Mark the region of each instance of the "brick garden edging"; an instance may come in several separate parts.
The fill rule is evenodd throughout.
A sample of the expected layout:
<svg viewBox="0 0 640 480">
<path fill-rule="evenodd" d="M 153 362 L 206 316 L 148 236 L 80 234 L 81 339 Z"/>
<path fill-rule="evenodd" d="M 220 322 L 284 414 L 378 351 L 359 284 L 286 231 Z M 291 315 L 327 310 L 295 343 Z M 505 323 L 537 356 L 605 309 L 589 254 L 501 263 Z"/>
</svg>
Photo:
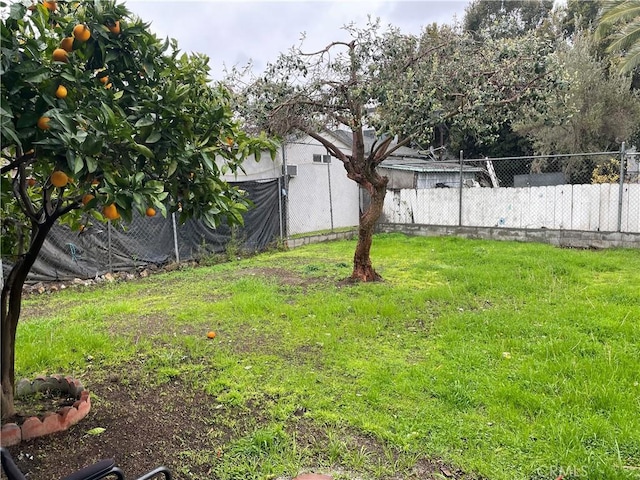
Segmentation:
<svg viewBox="0 0 640 480">
<path fill-rule="evenodd" d="M 3 425 L 0 431 L 0 446 L 4 447 L 18 444 L 23 441 L 65 430 L 79 422 L 89 413 L 91 406 L 89 391 L 85 390 L 80 381 L 69 376 L 53 375 L 51 376 L 40 376 L 32 381 L 25 379 L 20 380 L 16 387 L 16 397 L 19 397 L 45 391 L 52 391 L 67 395 L 76 399 L 74 406 L 66 406 L 55 412 L 48 412 L 40 418 L 35 416 L 27 418 L 21 425 L 10 423 Z"/>
</svg>

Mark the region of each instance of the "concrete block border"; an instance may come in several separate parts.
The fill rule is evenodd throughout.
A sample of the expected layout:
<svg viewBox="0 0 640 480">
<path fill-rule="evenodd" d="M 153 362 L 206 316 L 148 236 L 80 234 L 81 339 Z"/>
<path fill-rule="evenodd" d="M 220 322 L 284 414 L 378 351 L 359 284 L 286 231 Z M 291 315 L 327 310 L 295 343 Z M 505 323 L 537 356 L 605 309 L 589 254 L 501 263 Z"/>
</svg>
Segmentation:
<svg viewBox="0 0 640 480">
<path fill-rule="evenodd" d="M 0 431 L 0 446 L 5 447 L 18 444 L 27 440 L 65 430 L 79 422 L 89 413 L 91 406 L 90 394 L 82 385 L 80 381 L 69 376 L 54 375 L 50 376 L 38 376 L 34 380 L 22 379 L 16 384 L 16 398 L 40 392 L 51 391 L 67 395 L 76 399 L 72 406 L 66 406 L 55 412 L 49 412 L 40 417 L 33 416 L 26 419 L 21 425 L 10 423 L 3 425 Z"/>
</svg>

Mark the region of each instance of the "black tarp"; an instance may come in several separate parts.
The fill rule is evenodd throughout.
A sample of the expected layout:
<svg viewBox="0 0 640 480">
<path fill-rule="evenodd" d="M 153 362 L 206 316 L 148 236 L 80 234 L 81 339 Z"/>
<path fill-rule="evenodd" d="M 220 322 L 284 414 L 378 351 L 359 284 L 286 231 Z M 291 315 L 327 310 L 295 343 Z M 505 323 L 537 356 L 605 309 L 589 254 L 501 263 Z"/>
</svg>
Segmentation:
<svg viewBox="0 0 640 480">
<path fill-rule="evenodd" d="M 29 282 L 95 278 L 108 272 L 127 271 L 152 264 L 162 265 L 176 260 L 173 221 L 171 216 L 165 218 L 158 214 L 151 218 L 134 215 L 133 222 L 116 227 L 96 222 L 83 232 L 72 231 L 65 225 L 54 225 L 28 277 Z M 280 237 L 280 183 L 278 179 L 274 180 L 232 183 L 245 191 L 254 205 L 244 216 L 244 226 L 231 229 L 227 224 L 211 230 L 199 220 L 189 220 L 181 225 L 176 222 L 176 236 L 180 261 L 188 261 L 200 258 L 208 254 L 224 252 L 230 240 L 235 241 L 240 249 L 252 252 L 261 251 Z M 3 259 L 3 273 L 6 279 L 10 266 L 10 259 Z"/>
</svg>

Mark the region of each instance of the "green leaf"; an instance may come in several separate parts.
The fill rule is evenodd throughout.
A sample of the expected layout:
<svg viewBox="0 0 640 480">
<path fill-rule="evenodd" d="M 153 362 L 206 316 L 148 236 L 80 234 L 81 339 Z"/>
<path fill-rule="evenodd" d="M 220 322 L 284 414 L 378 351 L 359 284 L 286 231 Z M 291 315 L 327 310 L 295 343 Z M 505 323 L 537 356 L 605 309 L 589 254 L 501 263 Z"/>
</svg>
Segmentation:
<svg viewBox="0 0 640 480">
<path fill-rule="evenodd" d="M 155 121 L 151 115 L 146 115 L 146 116 L 138 120 L 134 125 L 135 128 L 140 128 L 142 127 L 154 125 Z"/>
<path fill-rule="evenodd" d="M 77 79 L 72 75 L 69 73 L 65 71 L 64 71 L 60 73 L 60 76 L 64 79 L 70 82 L 76 82 Z"/>
<path fill-rule="evenodd" d="M 145 143 L 155 143 L 159 140 L 161 139 L 162 135 L 160 131 L 154 129 L 148 137 L 146 138 Z"/>
<path fill-rule="evenodd" d="M 86 165 L 89 173 L 92 173 L 96 171 L 98 166 L 98 163 L 96 159 L 92 157 L 86 157 L 85 160 Z"/>
<path fill-rule="evenodd" d="M 36 126 L 35 125 L 40 117 L 41 116 L 34 112 L 26 112 L 19 117 L 16 126 L 19 129 L 32 126 Z"/>
<path fill-rule="evenodd" d="M 151 180 L 151 181 L 146 182 L 146 188 L 157 194 L 158 194 L 164 191 L 164 182 L 159 181 L 155 180 Z"/>
<path fill-rule="evenodd" d="M 80 157 L 76 155 L 74 151 L 68 150 L 66 154 L 67 162 L 70 170 L 75 174 L 76 174 L 82 170 L 84 166 L 84 163 Z"/>
<path fill-rule="evenodd" d="M 144 172 L 137 172 L 134 177 L 134 182 L 137 184 L 141 184 L 145 176 Z"/>
<path fill-rule="evenodd" d="M 174 174 L 177 168 L 177 162 L 178 161 L 174 160 L 169 164 L 167 171 L 167 176 L 170 177 Z"/>
<path fill-rule="evenodd" d="M 90 435 L 99 435 L 106 431 L 106 429 L 102 427 L 96 427 L 87 431 L 86 433 Z"/>
<path fill-rule="evenodd" d="M 100 138 L 93 136 L 88 136 L 84 141 L 82 145 L 82 151 L 87 155 L 96 155 L 101 152 L 103 146 L 103 142 Z"/>
<path fill-rule="evenodd" d="M 51 74 L 48 69 L 44 69 L 46 70 L 40 70 L 32 73 L 24 78 L 24 81 L 30 83 L 38 83 L 42 82 L 50 77 Z"/>
<path fill-rule="evenodd" d="M 206 167 L 209 172 L 213 172 L 214 170 L 214 166 L 212 161 L 209 157 L 205 152 L 201 152 L 201 156 L 204 162 L 205 167 Z"/>
<path fill-rule="evenodd" d="M 153 152 L 147 147 L 143 145 L 134 142 L 133 144 L 133 148 L 148 159 L 150 159 L 154 157 Z"/>
</svg>

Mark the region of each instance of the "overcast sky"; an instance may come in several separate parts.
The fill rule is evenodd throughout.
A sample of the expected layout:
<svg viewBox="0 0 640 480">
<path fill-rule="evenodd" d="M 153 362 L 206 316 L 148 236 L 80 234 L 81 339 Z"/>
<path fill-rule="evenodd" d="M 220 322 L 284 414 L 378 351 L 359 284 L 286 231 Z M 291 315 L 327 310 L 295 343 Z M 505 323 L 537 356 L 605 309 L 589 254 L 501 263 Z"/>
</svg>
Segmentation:
<svg viewBox="0 0 640 480">
<path fill-rule="evenodd" d="M 351 22 L 364 27 L 368 15 L 380 18 L 383 25 L 392 24 L 406 33 L 419 33 L 423 26 L 435 22 L 440 24 L 453 23 L 455 18 L 462 20 L 468 0 L 360 1 L 353 0 L 337 1 L 282 0 L 278 1 L 166 0 L 125 0 L 127 7 L 146 22 L 150 22 L 152 31 L 161 37 L 171 37 L 176 39 L 182 51 L 204 53 L 210 57 L 212 79 L 222 79 L 224 66 L 230 69 L 234 65 L 244 66 L 251 59 L 256 73 L 261 73 L 267 62 L 275 60 L 280 52 L 287 51 L 291 46 L 299 44 L 302 32 L 306 33 L 305 50 L 320 49 L 335 40 L 344 40 L 348 38 L 342 27 Z"/>
</svg>

